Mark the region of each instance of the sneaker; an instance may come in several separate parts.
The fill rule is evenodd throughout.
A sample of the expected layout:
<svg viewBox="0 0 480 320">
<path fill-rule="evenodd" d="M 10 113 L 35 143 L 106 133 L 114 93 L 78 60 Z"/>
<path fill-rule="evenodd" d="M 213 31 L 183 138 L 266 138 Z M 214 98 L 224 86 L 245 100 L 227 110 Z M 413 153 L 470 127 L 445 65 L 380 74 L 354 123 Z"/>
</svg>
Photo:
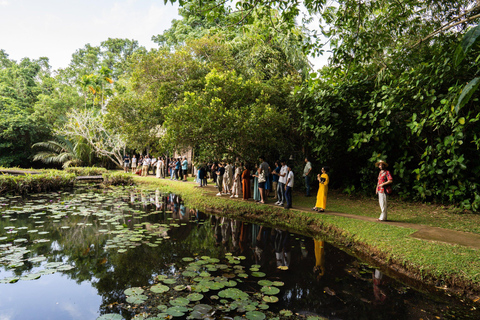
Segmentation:
<svg viewBox="0 0 480 320">
<path fill-rule="evenodd" d="M 234 195 L 231 195 L 230 198 L 234 198 Z"/>
<path fill-rule="evenodd" d="M 278 201 L 273 204 L 278 205 L 281 203 Z"/>
<path fill-rule="evenodd" d="M 282 206 L 285 204 L 282 202 L 281 202 L 277 205 Z"/>
<path fill-rule="evenodd" d="M 222 194 L 220 192 L 215 195 L 217 196 L 221 196 Z"/>
<path fill-rule="evenodd" d="M 239 196 L 237 195 L 233 196 L 236 198 L 239 198 Z"/>
</svg>

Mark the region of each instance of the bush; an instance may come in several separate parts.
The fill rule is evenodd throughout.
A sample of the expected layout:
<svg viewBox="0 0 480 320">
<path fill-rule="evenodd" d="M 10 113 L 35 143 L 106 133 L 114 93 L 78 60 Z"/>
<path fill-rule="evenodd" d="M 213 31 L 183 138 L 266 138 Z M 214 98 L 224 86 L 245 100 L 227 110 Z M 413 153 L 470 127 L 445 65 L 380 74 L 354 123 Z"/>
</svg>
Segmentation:
<svg viewBox="0 0 480 320">
<path fill-rule="evenodd" d="M 68 173 L 56 170 L 48 170 L 39 174 L 13 175 L 0 175 L 0 193 L 12 192 L 18 194 L 36 193 L 45 192 L 74 187 L 75 182 L 75 175 L 72 173 Z"/>
<path fill-rule="evenodd" d="M 103 184 L 107 186 L 128 185 L 133 185 L 134 183 L 133 176 L 130 174 L 122 172 L 109 172 L 102 174 L 103 178 L 104 179 Z"/>
<path fill-rule="evenodd" d="M 63 170 L 69 173 L 73 173 L 77 176 L 96 176 L 101 175 L 108 172 L 108 170 L 104 168 L 100 167 L 68 167 Z"/>
</svg>

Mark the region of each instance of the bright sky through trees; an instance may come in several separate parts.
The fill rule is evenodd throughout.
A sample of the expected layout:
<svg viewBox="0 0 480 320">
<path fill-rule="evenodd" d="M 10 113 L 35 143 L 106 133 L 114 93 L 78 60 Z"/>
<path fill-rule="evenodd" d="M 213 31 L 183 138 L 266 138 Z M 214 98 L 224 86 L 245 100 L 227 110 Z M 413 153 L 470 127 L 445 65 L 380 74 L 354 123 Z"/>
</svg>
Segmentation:
<svg viewBox="0 0 480 320">
<path fill-rule="evenodd" d="M 54 69 L 67 67 L 72 55 L 77 49 L 82 48 L 88 43 L 95 47 L 108 38 L 126 38 L 136 40 L 148 49 L 156 46 L 151 40 L 152 35 L 156 35 L 171 27 L 171 19 L 178 19 L 178 5 L 164 4 L 163 0 L 104 0 L 100 1 L 88 0 L 75 0 L 71 1 L 57 0 L 0 0 L 0 48 L 6 51 L 10 58 L 18 61 L 25 57 L 36 59 L 43 56 L 50 58 L 50 63 Z"/>
</svg>

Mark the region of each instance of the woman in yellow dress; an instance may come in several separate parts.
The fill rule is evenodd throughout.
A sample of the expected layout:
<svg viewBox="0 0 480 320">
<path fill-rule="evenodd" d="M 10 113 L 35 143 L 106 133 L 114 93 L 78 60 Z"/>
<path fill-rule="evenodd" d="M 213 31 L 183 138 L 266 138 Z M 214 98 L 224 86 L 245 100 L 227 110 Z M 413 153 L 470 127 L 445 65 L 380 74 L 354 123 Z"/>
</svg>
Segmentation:
<svg viewBox="0 0 480 320">
<path fill-rule="evenodd" d="M 323 173 L 317 175 L 317 178 L 319 182 L 319 187 L 317 195 L 317 199 L 316 204 L 314 208 L 312 208 L 314 211 L 323 212 L 325 211 L 326 207 L 327 196 L 329 180 L 327 173 L 329 169 L 328 167 L 322 167 L 321 172 Z"/>
</svg>

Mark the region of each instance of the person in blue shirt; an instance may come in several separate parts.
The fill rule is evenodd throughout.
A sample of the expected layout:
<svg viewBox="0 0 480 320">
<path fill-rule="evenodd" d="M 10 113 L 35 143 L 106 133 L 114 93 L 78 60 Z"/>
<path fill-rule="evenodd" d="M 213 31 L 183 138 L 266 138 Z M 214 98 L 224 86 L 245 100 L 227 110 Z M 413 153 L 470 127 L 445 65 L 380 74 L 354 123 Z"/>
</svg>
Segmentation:
<svg viewBox="0 0 480 320">
<path fill-rule="evenodd" d="M 188 164 L 187 157 L 184 157 L 184 159 L 181 164 L 182 168 L 183 182 L 187 181 L 187 176 Z"/>
</svg>

